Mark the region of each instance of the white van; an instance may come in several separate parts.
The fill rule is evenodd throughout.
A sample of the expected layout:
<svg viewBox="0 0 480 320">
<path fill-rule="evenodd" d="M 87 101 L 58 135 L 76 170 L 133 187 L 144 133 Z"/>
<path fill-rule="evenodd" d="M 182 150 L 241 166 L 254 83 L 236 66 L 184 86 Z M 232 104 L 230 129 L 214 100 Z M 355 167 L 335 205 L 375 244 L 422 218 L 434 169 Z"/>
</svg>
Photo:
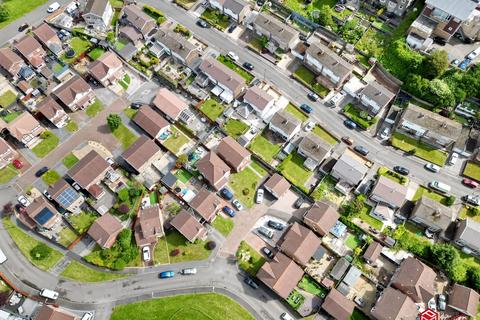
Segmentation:
<svg viewBox="0 0 480 320">
<path fill-rule="evenodd" d="M 283 320 L 294 320 L 294 318 L 289 314 L 285 312 L 281 314 L 280 318 Z"/>
<path fill-rule="evenodd" d="M 333 108 L 337 106 L 343 99 L 346 95 L 346 92 L 342 90 L 342 91 L 339 92 L 335 94 L 329 102 L 330 103 L 330 107 Z"/>
<path fill-rule="evenodd" d="M 49 289 L 43 288 L 40 292 L 40 296 L 53 300 L 56 300 L 58 298 L 59 294 L 59 293 Z"/>
<path fill-rule="evenodd" d="M 60 4 L 57 2 L 52 3 L 47 9 L 48 14 L 49 13 L 53 13 L 54 12 L 60 8 Z"/>
<path fill-rule="evenodd" d="M 433 181 L 428 184 L 428 186 L 431 188 L 443 193 L 447 193 L 451 190 L 451 186 L 448 185 L 444 183 L 437 181 Z"/>
<path fill-rule="evenodd" d="M 7 258 L 3 251 L 0 249 L 0 264 L 5 263 L 3 262 L 7 261 Z"/>
<path fill-rule="evenodd" d="M 94 315 L 93 312 L 87 312 L 82 316 L 81 320 L 90 320 L 94 319 Z"/>
</svg>

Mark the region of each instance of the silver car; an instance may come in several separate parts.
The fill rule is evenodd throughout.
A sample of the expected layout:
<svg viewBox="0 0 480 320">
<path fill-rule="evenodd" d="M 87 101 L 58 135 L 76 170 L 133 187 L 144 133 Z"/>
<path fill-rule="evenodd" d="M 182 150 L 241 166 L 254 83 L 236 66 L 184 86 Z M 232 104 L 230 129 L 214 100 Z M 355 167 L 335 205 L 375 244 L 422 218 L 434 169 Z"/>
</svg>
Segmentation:
<svg viewBox="0 0 480 320">
<path fill-rule="evenodd" d="M 232 202 L 233 206 L 239 211 L 245 210 L 244 209 L 244 207 L 243 206 L 238 199 L 234 199 Z"/>
<path fill-rule="evenodd" d="M 261 204 L 263 202 L 264 196 L 264 192 L 263 188 L 259 188 L 257 191 L 255 202 L 258 204 Z"/>
</svg>

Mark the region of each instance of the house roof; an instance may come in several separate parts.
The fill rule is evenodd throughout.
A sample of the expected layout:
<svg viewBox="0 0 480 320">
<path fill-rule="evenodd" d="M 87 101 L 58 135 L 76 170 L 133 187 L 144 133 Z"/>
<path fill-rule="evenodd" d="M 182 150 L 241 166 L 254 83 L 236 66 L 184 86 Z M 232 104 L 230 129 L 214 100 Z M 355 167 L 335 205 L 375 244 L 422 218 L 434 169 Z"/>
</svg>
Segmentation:
<svg viewBox="0 0 480 320">
<path fill-rule="evenodd" d="M 289 135 L 295 131 L 301 124 L 301 120 L 300 120 L 290 113 L 283 110 L 281 110 L 274 114 L 269 123 L 277 128 L 278 128 L 283 132 L 288 135 Z"/>
<path fill-rule="evenodd" d="M 140 210 L 139 215 L 135 223 L 135 237 L 137 245 L 141 246 L 149 244 L 156 242 L 156 239 L 164 234 L 161 213 L 159 205 L 155 205 Z"/>
<path fill-rule="evenodd" d="M 13 150 L 5 140 L 1 137 L 0 138 L 0 155 L 10 151 L 13 152 L 14 152 Z"/>
<path fill-rule="evenodd" d="M 451 224 L 456 218 L 456 214 L 452 208 L 442 205 L 441 203 L 426 196 L 422 196 L 417 202 L 411 214 L 410 218 L 419 218 L 423 220 L 426 225 L 433 226 L 440 228 L 444 232 L 449 228 Z"/>
<path fill-rule="evenodd" d="M 467 245 L 473 249 L 480 250 L 480 223 L 470 218 L 466 218 L 465 220 L 459 222 L 457 229 L 455 237 L 456 240 L 460 239 Z"/>
<path fill-rule="evenodd" d="M 34 52 L 34 51 L 39 50 L 45 54 L 45 52 L 40 44 L 33 36 L 27 35 L 22 38 L 16 42 L 14 44 L 15 49 L 19 51 L 24 57 L 30 57 L 28 56 Z M 30 63 L 34 64 L 33 61 Z"/>
<path fill-rule="evenodd" d="M 136 29 L 131 26 L 124 26 L 119 29 L 119 34 L 124 36 L 124 37 L 129 39 L 130 41 L 135 42 L 143 38 L 143 35 Z"/>
<path fill-rule="evenodd" d="M 426 4 L 434 7 L 446 12 L 451 15 L 463 21 L 467 19 L 470 15 L 476 8 L 479 4 L 477 2 L 470 0 L 458 0 L 454 1 L 444 0 L 426 0 Z"/>
<path fill-rule="evenodd" d="M 230 136 L 226 136 L 228 137 L 223 138 L 217 147 L 216 151 L 218 155 L 222 158 L 233 167 L 236 168 L 240 166 L 244 161 L 245 159 L 250 157 L 251 153 L 247 149 L 242 146 Z"/>
<path fill-rule="evenodd" d="M 79 319 L 79 317 L 74 315 L 67 311 L 60 308 L 51 306 L 49 305 L 43 304 L 40 308 L 37 314 L 35 315 L 34 320 L 75 320 Z"/>
<path fill-rule="evenodd" d="M 61 206 L 65 208 L 69 206 L 79 198 L 80 194 L 69 185 L 64 179 L 61 179 L 52 185 L 48 187 L 48 192 L 53 199 Z"/>
<path fill-rule="evenodd" d="M 37 27 L 32 29 L 32 31 L 37 38 L 48 47 L 50 42 L 54 42 L 62 44 L 55 31 L 55 30 L 46 23 L 43 23 L 38 26 Z"/>
<path fill-rule="evenodd" d="M 322 64 L 326 68 L 330 70 L 337 76 L 341 79 L 351 73 L 354 67 L 323 44 L 319 42 L 312 43 L 307 49 L 306 53 L 311 56 Z"/>
<path fill-rule="evenodd" d="M 469 316 L 474 317 L 477 313 L 479 303 L 480 295 L 473 289 L 454 283 L 453 287 L 449 296 L 448 303 L 449 306 L 464 313 Z"/>
<path fill-rule="evenodd" d="M 11 122 L 6 125 L 11 135 L 17 139 L 17 140 L 21 141 L 24 135 L 29 134 L 40 124 L 29 112 L 24 112 L 16 118 Z"/>
<path fill-rule="evenodd" d="M 291 292 L 295 287 L 302 277 L 304 273 L 302 269 L 291 259 L 279 251 L 271 261 L 265 262 L 259 270 L 256 275 L 257 278 L 274 291 L 282 298 L 286 299 Z"/>
<path fill-rule="evenodd" d="M 161 131 L 170 126 L 170 123 L 157 112 L 147 105 L 143 105 L 138 111 L 134 117 L 133 121 L 148 134 L 153 138 L 156 138 Z"/>
<path fill-rule="evenodd" d="M 66 173 L 69 176 L 83 188 L 87 188 L 89 186 L 102 174 L 110 167 L 109 163 L 101 156 L 94 150 L 92 150 L 86 155 Z"/>
<path fill-rule="evenodd" d="M 396 182 L 384 176 L 380 175 L 380 176 L 374 188 L 371 193 L 371 196 L 376 196 L 382 199 L 389 204 L 393 205 L 396 207 L 401 207 L 405 200 L 407 193 L 408 189 L 407 187 Z"/>
<path fill-rule="evenodd" d="M 53 92 L 56 97 L 67 106 L 74 102 L 78 94 L 86 93 L 92 89 L 88 83 L 84 79 L 77 75 L 75 75 L 66 82 L 65 82 Z"/>
<path fill-rule="evenodd" d="M 126 150 L 123 152 L 122 156 L 125 161 L 136 170 L 139 171 L 140 168 L 161 150 L 159 146 L 150 138 L 144 135 L 142 135 Z"/>
<path fill-rule="evenodd" d="M 367 167 L 362 163 L 358 161 L 354 158 L 348 154 L 344 153 L 337 161 L 331 170 L 338 172 L 343 176 L 348 177 L 350 181 L 356 181 L 356 183 L 360 182 L 368 171 L 368 167 Z"/>
<path fill-rule="evenodd" d="M 263 29 L 267 30 L 271 35 L 272 38 L 279 39 L 285 42 L 291 42 L 294 38 L 298 38 L 299 32 L 290 26 L 271 16 L 264 13 L 259 13 L 256 17 L 254 21 L 254 25 L 258 26 Z"/>
<path fill-rule="evenodd" d="M 23 62 L 22 58 L 15 53 L 10 48 L 4 47 L 5 48 L 0 48 L 0 64 L 4 69 L 8 70 L 14 65 L 18 63 L 22 63 Z M 20 69 L 20 65 L 16 71 L 17 73 Z"/>
<path fill-rule="evenodd" d="M 184 110 L 188 108 L 188 104 L 177 95 L 173 92 L 165 88 L 160 88 L 157 93 L 153 101 L 154 106 L 168 116 L 173 119 L 177 119 L 180 114 Z"/>
<path fill-rule="evenodd" d="M 228 9 L 232 11 L 235 14 L 239 14 L 243 11 L 245 7 L 249 7 L 249 5 L 245 2 L 241 0 L 225 0 L 223 4 L 224 9 Z"/>
<path fill-rule="evenodd" d="M 381 320 L 415 320 L 418 315 L 417 307 L 415 303 L 409 297 L 398 290 L 391 287 L 387 287 L 377 301 L 375 305 L 372 309 L 372 314 L 376 319 Z"/>
<path fill-rule="evenodd" d="M 321 240 L 317 237 L 313 231 L 306 227 L 296 222 L 288 229 L 288 230 L 284 235 L 281 242 L 280 246 L 280 250 L 302 265 L 306 265 L 321 244 Z"/>
<path fill-rule="evenodd" d="M 139 30 L 144 34 L 150 32 L 150 30 L 145 28 L 148 24 L 152 24 L 152 20 L 155 24 L 155 20 L 142 11 L 137 5 L 131 4 L 126 6 L 123 9 L 123 13 L 127 15 L 127 19 L 130 24 L 131 24 Z"/>
<path fill-rule="evenodd" d="M 348 320 L 352 314 L 355 307 L 355 304 L 350 300 L 349 300 L 337 290 L 334 288 L 332 288 L 329 293 L 326 297 L 324 303 L 323 301 L 322 307 L 325 311 L 333 317 L 338 320 Z"/>
<path fill-rule="evenodd" d="M 333 268 L 330 272 L 330 276 L 334 279 L 336 280 L 340 280 L 347 270 L 350 264 L 346 259 L 342 257 L 338 260 Z"/>
<path fill-rule="evenodd" d="M 370 261 L 375 262 L 379 257 L 383 248 L 383 247 L 379 242 L 373 241 L 368 247 L 364 254 L 363 253 L 363 258 Z"/>
<path fill-rule="evenodd" d="M 435 295 L 435 290 L 434 286 L 436 275 L 435 271 L 418 260 L 412 257 L 409 257 L 404 260 L 394 276 L 392 280 L 392 286 L 401 291 L 410 297 L 417 303 L 423 302 L 426 303 Z"/>
<path fill-rule="evenodd" d="M 85 7 L 84 12 L 85 13 L 90 13 L 102 17 L 106 9 L 109 4 L 109 0 L 88 0 Z"/>
<path fill-rule="evenodd" d="M 395 96 L 395 94 L 393 93 L 376 81 L 374 81 L 366 85 L 361 91 L 360 94 L 365 96 L 374 101 L 381 107 L 379 108 L 385 107 Z"/>
<path fill-rule="evenodd" d="M 245 79 L 235 72 L 220 62 L 213 58 L 206 58 L 202 60 L 200 66 L 200 70 L 235 93 L 236 92 L 240 91 L 242 87 L 245 87 Z"/>
<path fill-rule="evenodd" d="M 111 52 L 112 51 L 107 51 L 99 58 L 89 65 L 88 69 L 91 74 L 97 79 L 102 79 L 108 75 L 109 70 L 116 70 L 122 67 L 122 62 L 115 53 Z"/>
<path fill-rule="evenodd" d="M 58 213 L 56 209 L 48 202 L 47 202 L 43 196 L 39 196 L 32 201 L 30 205 L 26 208 L 26 212 L 29 218 L 30 218 L 34 221 L 39 225 L 46 228 L 50 228 L 55 222 L 58 217 Z"/>
<path fill-rule="evenodd" d="M 246 92 L 243 98 L 244 102 L 248 103 L 252 105 L 261 110 L 264 110 L 270 102 L 274 100 L 274 96 L 273 98 L 269 93 L 262 89 L 257 86 L 253 86 L 255 87 L 250 87 Z"/>
<path fill-rule="evenodd" d="M 314 204 L 304 215 L 304 219 L 308 219 L 317 225 L 317 230 L 322 236 L 329 233 L 329 232 L 333 227 L 339 218 L 340 216 L 335 208 L 329 204 L 325 202 L 321 202 L 319 201 Z"/>
<path fill-rule="evenodd" d="M 174 216 L 170 223 L 173 227 L 179 231 L 182 235 L 190 241 L 192 241 L 200 234 L 205 232 L 205 228 L 189 213 L 183 208 L 179 213 Z"/>
<path fill-rule="evenodd" d="M 167 29 L 159 29 L 154 37 L 157 42 L 161 43 L 183 59 L 185 60 L 189 57 L 192 52 L 198 52 L 197 48 L 194 44 L 190 42 L 184 37 L 178 33 L 173 32 Z"/>
<path fill-rule="evenodd" d="M 303 138 L 299 144 L 298 148 L 301 153 L 314 160 L 320 163 L 326 156 L 326 155 L 330 153 L 332 146 L 323 139 L 314 133 L 310 132 L 305 136 Z"/>
<path fill-rule="evenodd" d="M 290 184 L 284 177 L 277 173 L 275 173 L 265 182 L 264 187 L 265 187 L 272 191 L 276 196 L 280 197 L 287 191 L 288 191 L 291 185 Z"/>
<path fill-rule="evenodd" d="M 213 219 L 220 208 L 221 204 L 220 198 L 214 193 L 204 188 L 202 188 L 192 200 L 190 203 L 190 205 L 201 217 L 207 221 L 211 221 Z"/>
<path fill-rule="evenodd" d="M 122 231 L 123 227 L 119 220 L 110 214 L 108 212 L 102 216 L 94 221 L 88 231 L 88 235 L 98 243 L 102 247 L 106 248 L 110 248 L 114 243 L 118 234 Z"/>
<path fill-rule="evenodd" d="M 197 168 L 204 177 L 211 185 L 215 186 L 219 185 L 222 181 L 225 174 L 230 171 L 230 167 L 214 152 L 210 152 L 201 159 L 196 163 Z"/>
<path fill-rule="evenodd" d="M 37 105 L 37 111 L 41 113 L 45 117 L 53 122 L 55 122 L 54 121 L 58 111 L 59 112 L 65 113 L 62 107 L 50 96 L 46 98 Z"/>
</svg>

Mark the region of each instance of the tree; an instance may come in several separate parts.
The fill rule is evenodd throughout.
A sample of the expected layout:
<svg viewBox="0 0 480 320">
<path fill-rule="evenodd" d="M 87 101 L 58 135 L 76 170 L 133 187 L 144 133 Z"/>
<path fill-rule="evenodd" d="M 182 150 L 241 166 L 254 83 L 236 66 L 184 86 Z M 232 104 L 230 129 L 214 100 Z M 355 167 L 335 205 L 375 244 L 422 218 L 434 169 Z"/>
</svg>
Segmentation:
<svg viewBox="0 0 480 320">
<path fill-rule="evenodd" d="M 454 197 L 456 196 L 451 195 L 445 198 L 445 202 L 446 206 L 452 206 L 454 203 L 456 198 Z"/>
<path fill-rule="evenodd" d="M 447 51 L 441 50 L 434 50 L 428 58 L 424 60 L 423 65 L 423 73 L 425 77 L 429 79 L 433 79 L 439 77 L 444 74 L 450 65 Z"/>
<path fill-rule="evenodd" d="M 326 27 L 336 28 L 336 25 L 333 19 L 333 11 L 331 7 L 327 5 L 322 5 L 319 9 L 319 10 L 312 12 L 312 14 L 313 18 L 317 20 L 320 24 Z"/>
<path fill-rule="evenodd" d="M 470 267 L 467 271 L 467 278 L 469 286 L 477 290 L 480 289 L 480 268 L 472 267 Z"/>
<path fill-rule="evenodd" d="M 12 202 L 10 202 L 6 203 L 3 207 L 3 212 L 5 216 L 8 216 L 12 214 L 13 212 L 14 207 Z"/>
<path fill-rule="evenodd" d="M 439 244 L 431 246 L 431 249 L 433 261 L 435 261 L 437 265 L 447 273 L 448 277 L 457 282 L 461 282 L 465 281 L 466 277 L 466 268 L 460 257 L 458 252 L 452 245 L 448 244 Z"/>
<path fill-rule="evenodd" d="M 130 210 L 129 206 L 126 204 L 124 203 L 119 206 L 118 211 L 123 214 L 127 214 Z"/>
<path fill-rule="evenodd" d="M 107 123 L 109 127 L 112 132 L 119 128 L 119 127 L 122 122 L 122 121 L 121 117 L 117 114 L 109 114 L 107 118 Z"/>
<path fill-rule="evenodd" d="M 130 199 L 129 191 L 126 187 L 118 192 L 118 199 L 122 202 L 128 202 Z"/>
<path fill-rule="evenodd" d="M 32 248 L 30 252 L 30 256 L 35 260 L 43 260 L 47 259 L 50 255 L 52 251 L 52 250 L 50 247 L 43 243 L 39 243 L 39 244 Z"/>
<path fill-rule="evenodd" d="M 128 190 L 128 191 L 130 198 L 132 198 L 140 196 L 141 192 L 141 190 L 137 188 L 133 187 Z"/>
<path fill-rule="evenodd" d="M 448 85 L 445 81 L 439 79 L 435 79 L 430 82 L 429 87 L 430 94 L 431 98 L 431 101 L 435 104 L 449 106 L 453 106 L 455 101 L 453 94 Z"/>
<path fill-rule="evenodd" d="M 10 12 L 6 6 L 4 5 L 6 4 L 0 4 L 0 22 L 3 22 L 8 20 L 10 16 Z"/>
</svg>

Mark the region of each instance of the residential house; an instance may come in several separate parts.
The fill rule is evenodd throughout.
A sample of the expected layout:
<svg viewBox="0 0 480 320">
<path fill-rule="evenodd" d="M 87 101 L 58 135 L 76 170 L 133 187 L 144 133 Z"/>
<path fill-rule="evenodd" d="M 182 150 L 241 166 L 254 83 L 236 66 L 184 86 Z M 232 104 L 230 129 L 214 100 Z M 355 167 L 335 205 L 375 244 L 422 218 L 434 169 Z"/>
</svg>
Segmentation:
<svg viewBox="0 0 480 320">
<path fill-rule="evenodd" d="M 258 14 L 253 22 L 253 26 L 256 33 L 260 36 L 265 36 L 269 41 L 268 45 L 268 49 L 273 52 L 278 48 L 286 52 L 287 51 L 294 48 L 299 40 L 299 35 L 301 34 L 297 30 L 274 17 L 266 13 L 262 12 Z"/>
<path fill-rule="evenodd" d="M 16 118 L 14 120 L 7 124 L 7 129 L 12 137 L 21 143 L 26 147 L 31 149 L 38 144 L 41 140 L 40 136 L 45 130 L 37 120 L 28 112 L 24 112 Z"/>
<path fill-rule="evenodd" d="M 425 227 L 432 233 L 440 233 L 440 238 L 449 239 L 453 234 L 455 225 L 454 222 L 456 220 L 457 214 L 452 207 L 448 207 L 441 204 L 441 203 L 426 196 L 422 196 L 416 203 L 414 208 L 410 216 L 410 220 Z"/>
<path fill-rule="evenodd" d="M 330 174 L 341 183 L 344 183 L 352 187 L 357 186 L 364 178 L 368 171 L 368 167 L 363 163 L 359 161 L 352 156 L 346 153 L 344 153 L 337 161 L 333 167 Z"/>
<path fill-rule="evenodd" d="M 139 48 L 143 46 L 143 35 L 138 30 L 133 27 L 128 25 L 129 26 L 124 26 L 119 29 L 118 34 L 118 39 L 121 40 L 125 40 L 129 42 L 134 45 L 134 46 Z"/>
<path fill-rule="evenodd" d="M 245 2 L 241 0 L 209 0 L 209 5 L 218 10 L 225 15 L 231 18 L 237 22 L 242 23 L 248 14 L 251 10 L 249 5 Z"/>
<path fill-rule="evenodd" d="M 339 89 L 349 78 L 353 70 L 353 66 L 347 62 L 326 46 L 319 42 L 311 43 L 305 52 L 304 61 L 305 65 L 319 75 L 316 79 L 318 83 L 329 89 Z"/>
<path fill-rule="evenodd" d="M 426 303 L 433 297 L 435 297 L 435 289 L 434 285 L 436 277 L 435 271 L 414 257 L 407 257 L 402 263 L 394 275 L 391 281 L 391 286 L 407 295 L 409 297 L 416 303 Z"/>
<path fill-rule="evenodd" d="M 278 199 L 284 195 L 289 189 L 291 185 L 290 184 L 284 177 L 277 173 L 275 173 L 264 183 L 263 187 L 273 196 L 277 199 Z"/>
<path fill-rule="evenodd" d="M 230 167 L 214 152 L 210 152 L 201 159 L 196 163 L 197 168 L 200 174 L 205 178 L 207 182 L 217 190 L 221 189 L 223 187 L 227 184 L 228 180 L 227 179 L 230 174 Z"/>
<path fill-rule="evenodd" d="M 55 202 L 61 207 L 66 210 L 73 213 L 77 214 L 81 212 L 81 206 L 84 202 L 84 197 L 68 184 L 64 179 L 61 179 L 54 184 L 48 187 L 47 191 Z"/>
<path fill-rule="evenodd" d="M 360 102 L 360 108 L 367 112 L 371 116 L 375 116 L 378 114 L 388 106 L 395 96 L 391 91 L 376 81 L 373 81 L 365 86 L 358 94 L 358 99 Z"/>
<path fill-rule="evenodd" d="M 8 165 L 12 163 L 12 162 L 18 155 L 18 153 L 12 148 L 10 146 L 4 139 L 0 137 L 0 169 L 2 169 Z"/>
<path fill-rule="evenodd" d="M 18 78 L 19 73 L 22 68 L 26 66 L 24 60 L 8 47 L 3 47 L 5 48 L 0 48 L 0 65 L 2 69 L 6 72 L 8 76 L 14 80 Z"/>
<path fill-rule="evenodd" d="M 337 320 L 349 320 L 352 314 L 355 307 L 354 302 L 348 299 L 343 295 L 336 289 L 332 288 L 326 297 L 321 307 L 332 317 Z"/>
<path fill-rule="evenodd" d="M 149 207 L 143 208 L 139 211 L 134 227 L 134 233 L 136 242 L 138 247 L 149 246 L 154 246 L 158 242 L 158 238 L 162 237 L 164 234 L 162 216 L 159 205 L 155 203 L 155 205 Z"/>
<path fill-rule="evenodd" d="M 394 218 L 394 212 L 404 204 L 408 189 L 408 188 L 384 176 L 380 175 L 373 189 L 370 194 L 370 199 L 378 204 L 376 206 L 370 213 L 370 215 L 383 222 L 392 223 Z"/>
<path fill-rule="evenodd" d="M 232 102 L 237 97 L 245 90 L 246 84 L 245 79 L 234 71 L 215 59 L 213 58 L 204 58 L 201 63 L 199 69 L 202 73 L 206 75 L 211 82 L 217 86 L 212 91 L 212 93 L 220 97 L 224 101 L 228 103 Z"/>
<path fill-rule="evenodd" d="M 153 160 L 159 158 L 164 154 L 160 148 L 153 140 L 146 136 L 142 135 L 126 150 L 121 155 L 124 160 L 130 167 L 134 169 L 137 174 L 144 172 L 146 168 L 150 166 Z"/>
<path fill-rule="evenodd" d="M 141 8 L 134 4 L 130 4 L 122 8 L 121 18 L 124 24 L 129 25 L 133 27 L 142 34 L 145 39 L 156 27 L 156 21 L 145 13 L 143 12 Z"/>
<path fill-rule="evenodd" d="M 107 172 L 111 167 L 109 163 L 93 149 L 87 154 L 77 163 L 71 168 L 68 170 L 67 175 L 77 184 L 83 189 L 89 191 L 97 200 L 104 194 L 100 191 L 104 189 L 100 186 L 100 182 L 104 179 Z"/>
<path fill-rule="evenodd" d="M 457 227 L 454 238 L 455 243 L 460 246 L 463 247 L 463 251 L 470 251 L 473 255 L 480 256 L 480 223 L 470 218 L 465 218 L 467 219 L 462 220 L 457 223 Z"/>
<path fill-rule="evenodd" d="M 264 119 L 271 111 L 275 103 L 275 99 L 269 93 L 262 89 L 257 86 L 255 86 L 248 89 L 243 97 L 243 101 L 249 104 L 257 114 L 260 118 Z"/>
<path fill-rule="evenodd" d="M 191 208 L 192 208 L 200 215 L 202 219 L 209 223 L 213 222 L 216 217 L 216 215 L 222 207 L 222 202 L 220 198 L 213 192 L 211 192 L 205 188 L 202 188 L 191 201 L 189 204 Z"/>
<path fill-rule="evenodd" d="M 418 140 L 431 146 L 437 148 L 450 149 L 460 137 L 462 129 L 462 124 L 454 120 L 442 116 L 438 114 L 412 104 L 408 104 L 410 105 L 405 109 L 397 126 L 396 131 Z"/>
<path fill-rule="evenodd" d="M 236 140 L 229 136 L 227 136 L 221 140 L 218 146 L 217 145 L 216 153 L 231 167 L 234 172 L 239 172 L 246 168 L 251 162 L 251 153 L 245 148 L 239 144 Z"/>
<path fill-rule="evenodd" d="M 75 111 L 79 109 L 84 109 L 94 103 L 96 99 L 95 93 L 91 87 L 84 79 L 77 75 L 75 75 L 67 81 L 61 84 L 55 88 L 52 94 L 56 99 L 71 111 Z"/>
<path fill-rule="evenodd" d="M 31 35 L 27 35 L 19 40 L 14 42 L 14 46 L 15 50 L 19 52 L 28 63 L 37 69 L 41 68 L 45 65 L 44 58 L 46 55 L 46 53 L 39 42 Z"/>
<path fill-rule="evenodd" d="M 303 165 L 306 168 L 312 171 L 316 169 L 322 162 L 325 158 L 329 157 L 332 151 L 332 146 L 323 139 L 314 133 L 310 132 L 302 139 L 298 146 L 298 154 L 305 158 Z"/>
<path fill-rule="evenodd" d="M 264 263 L 255 276 L 268 287 L 270 288 L 282 298 L 287 299 L 290 293 L 291 293 L 303 276 L 304 272 L 294 261 L 279 251 L 273 259 Z"/>
<path fill-rule="evenodd" d="M 158 139 L 170 129 L 170 123 L 158 113 L 149 106 L 144 104 L 138 111 L 132 120 L 136 124 L 145 131 L 148 135 L 154 139 Z"/>
<path fill-rule="evenodd" d="M 66 126 L 70 120 L 69 116 L 59 104 L 50 96 L 41 101 L 37 106 L 37 111 L 41 114 L 53 124 L 56 128 L 61 128 Z"/>
<path fill-rule="evenodd" d="M 305 266 L 317 250 L 321 244 L 321 240 L 315 235 L 315 233 L 308 228 L 296 222 L 290 226 L 290 227 L 285 233 L 282 238 L 279 244 L 280 250 L 295 261 L 298 265 Z"/>
<path fill-rule="evenodd" d="M 37 227 L 41 230 L 49 230 L 56 226 L 61 221 L 61 217 L 56 210 L 43 196 L 39 196 L 32 201 L 30 205 L 26 209 L 26 214 L 30 219 L 34 221 Z"/>
<path fill-rule="evenodd" d="M 342 257 L 337 261 L 332 269 L 329 274 L 331 278 L 338 281 L 342 278 L 349 267 L 350 265 L 349 261 L 344 258 L 346 257 Z"/>
<path fill-rule="evenodd" d="M 318 201 L 308 210 L 304 213 L 303 219 L 304 223 L 308 226 L 314 231 L 322 237 L 328 234 L 333 227 L 334 227 L 340 216 L 335 208 L 330 204 L 326 202 Z"/>
<path fill-rule="evenodd" d="M 179 232 L 189 241 L 193 243 L 198 239 L 203 239 L 207 237 L 207 231 L 202 224 L 197 221 L 193 216 L 184 209 L 177 213 L 170 222 L 171 226 L 175 228 Z"/>
<path fill-rule="evenodd" d="M 400 291 L 388 286 L 382 293 L 371 310 L 371 314 L 378 320 L 416 320 L 418 316 L 417 306 L 412 299 Z"/>
<path fill-rule="evenodd" d="M 100 83 L 105 87 L 116 84 L 120 80 L 124 78 L 125 72 L 122 61 L 118 57 L 114 52 L 108 51 L 103 54 L 103 55 L 88 66 L 89 73 Z"/>
<path fill-rule="evenodd" d="M 402 17 L 405 14 L 406 10 L 410 8 L 410 7 L 414 2 L 414 0 L 404 0 L 400 1 L 394 0 L 370 0 L 369 2 L 376 5 L 377 9 L 379 7 L 384 7 L 387 13 L 388 14 L 392 14 L 398 17 Z"/>
<path fill-rule="evenodd" d="M 118 219 L 109 213 L 107 213 L 102 216 L 94 221 L 87 233 L 102 249 L 107 249 L 112 247 L 115 242 L 118 235 L 123 229 L 122 225 Z"/>
<path fill-rule="evenodd" d="M 34 320 L 80 320 L 80 317 L 64 309 L 57 307 L 51 305 L 43 304 L 38 310 L 33 319 Z"/>
<path fill-rule="evenodd" d="M 186 118 L 181 115 L 187 112 L 188 114 L 188 104 L 176 94 L 166 88 L 160 88 L 157 93 L 153 101 L 153 105 L 168 119 L 172 122 Z"/>
<path fill-rule="evenodd" d="M 376 241 L 372 241 L 363 255 L 363 259 L 369 264 L 373 266 L 376 266 L 376 262 L 378 259 L 380 255 L 383 248 L 383 247 L 380 243 Z"/>
<path fill-rule="evenodd" d="M 57 35 L 56 31 L 46 23 L 42 23 L 37 27 L 32 29 L 32 32 L 37 39 L 42 43 L 44 47 L 48 49 L 58 57 L 63 53 L 63 44 Z"/>
<path fill-rule="evenodd" d="M 178 62 L 184 65 L 189 66 L 201 55 L 197 47 L 192 43 L 188 41 L 185 37 L 180 34 L 167 29 L 159 29 L 155 35 L 154 38 L 155 43 L 163 49 L 159 51 L 161 55 L 167 54 L 174 58 Z"/>
<path fill-rule="evenodd" d="M 82 16 L 85 21 L 87 25 L 101 31 L 105 31 L 110 28 L 112 18 L 113 18 L 114 11 L 109 1 L 110 0 L 88 0 L 87 2 Z"/>
<path fill-rule="evenodd" d="M 274 114 L 270 121 L 269 125 L 269 129 L 280 136 L 280 137 L 286 141 L 290 140 L 300 131 L 301 127 L 302 121 L 297 118 L 292 114 L 286 111 L 282 110 Z"/>
<path fill-rule="evenodd" d="M 458 311 L 470 317 L 474 317 L 477 315 L 478 311 L 480 296 L 475 290 L 455 283 L 449 295 L 448 302 L 448 306 L 453 309 Z"/>
</svg>

